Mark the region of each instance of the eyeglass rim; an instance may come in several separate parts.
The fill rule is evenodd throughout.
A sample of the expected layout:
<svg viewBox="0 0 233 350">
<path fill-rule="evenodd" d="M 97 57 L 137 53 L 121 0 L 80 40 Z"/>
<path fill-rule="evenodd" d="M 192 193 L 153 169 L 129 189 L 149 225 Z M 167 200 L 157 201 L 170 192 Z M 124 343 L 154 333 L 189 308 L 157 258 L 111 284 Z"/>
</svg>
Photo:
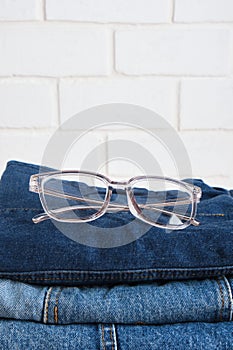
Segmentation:
<svg viewBox="0 0 233 350">
<path fill-rule="evenodd" d="M 90 175 L 101 178 L 101 179 L 106 181 L 108 185 L 115 184 L 120 184 L 129 185 L 136 181 L 148 179 L 155 179 L 159 180 L 160 179 L 165 181 L 169 181 L 177 184 L 181 184 L 190 190 L 190 189 L 193 190 L 194 196 L 195 194 L 198 198 L 196 199 L 201 198 L 202 192 L 201 188 L 197 186 L 187 182 L 164 176 L 148 175 L 142 175 L 131 177 L 129 180 L 125 181 L 116 181 L 111 179 L 105 175 L 102 174 L 89 171 L 73 170 L 62 170 L 58 171 L 53 171 L 34 174 L 30 176 L 29 186 L 29 190 L 33 192 L 37 192 L 37 188 L 39 189 L 41 181 L 43 178 L 51 175 L 68 174 L 83 174 Z"/>
<path fill-rule="evenodd" d="M 185 182 L 181 180 L 177 180 L 172 178 L 152 175 L 144 175 L 132 177 L 127 181 L 115 181 L 102 174 L 97 173 L 88 171 L 72 170 L 62 170 L 60 171 L 52 171 L 41 173 L 31 175 L 30 179 L 29 186 L 30 191 L 38 193 L 40 198 L 41 203 L 44 210 L 51 218 L 57 221 L 69 223 L 89 222 L 99 218 L 106 213 L 110 200 L 112 192 L 111 185 L 118 184 L 124 185 L 126 190 L 128 202 L 129 209 L 134 216 L 147 223 L 160 228 L 166 228 L 170 229 L 175 230 L 183 229 L 190 225 L 196 216 L 197 204 L 201 196 L 201 188 L 192 184 Z M 103 205 L 99 211 L 88 218 L 82 219 L 60 219 L 53 213 L 47 208 L 46 201 L 41 190 L 43 185 L 44 180 L 54 175 L 62 175 L 64 174 L 77 174 L 90 175 L 100 179 L 106 183 L 107 189 L 105 199 Z M 138 206 L 134 198 L 131 186 L 135 182 L 148 179 L 152 179 L 168 181 L 176 184 L 184 186 L 190 193 L 192 200 L 191 205 L 192 203 L 192 209 L 190 214 L 190 218 L 180 225 L 172 225 L 170 224 L 166 226 L 162 224 L 156 223 L 145 217 L 141 212 L 139 213 Z"/>
</svg>

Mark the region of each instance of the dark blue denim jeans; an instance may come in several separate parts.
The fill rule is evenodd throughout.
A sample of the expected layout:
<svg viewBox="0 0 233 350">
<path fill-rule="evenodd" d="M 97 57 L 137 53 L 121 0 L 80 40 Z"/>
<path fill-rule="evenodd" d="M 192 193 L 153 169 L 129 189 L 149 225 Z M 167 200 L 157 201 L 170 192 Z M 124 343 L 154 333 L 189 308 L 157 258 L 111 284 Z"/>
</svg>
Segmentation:
<svg viewBox="0 0 233 350">
<path fill-rule="evenodd" d="M 233 248 L 231 243 L 233 232 L 233 201 L 232 192 L 225 189 L 210 187 L 200 180 L 195 180 L 194 183 L 202 188 L 203 194 L 201 201 L 198 205 L 197 219 L 202 223 L 197 227 L 192 227 L 168 233 L 162 229 L 151 227 L 148 232 L 133 242 L 126 245 L 107 249 L 90 247 L 73 241 L 60 232 L 53 224 L 50 219 L 35 226 L 31 220 L 34 215 L 43 211 L 37 194 L 28 191 L 29 176 L 40 171 L 38 166 L 14 161 L 10 161 L 1 179 L 0 189 L 0 277 L 37 284 L 52 285 L 82 285 L 127 283 L 143 281 L 188 279 L 209 277 L 233 274 Z M 101 218 L 92 223 L 92 229 L 101 225 L 109 227 L 119 224 L 123 224 L 132 219 L 130 213 L 119 212 L 114 214 L 106 214 Z M 77 224 L 77 231 L 83 228 Z"/>
</svg>

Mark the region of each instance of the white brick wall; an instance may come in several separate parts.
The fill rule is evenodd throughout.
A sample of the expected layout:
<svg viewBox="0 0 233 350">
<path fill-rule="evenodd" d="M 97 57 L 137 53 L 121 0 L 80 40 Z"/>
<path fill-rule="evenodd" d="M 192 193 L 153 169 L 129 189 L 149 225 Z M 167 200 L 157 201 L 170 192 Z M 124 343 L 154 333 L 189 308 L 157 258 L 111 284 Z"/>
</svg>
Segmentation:
<svg viewBox="0 0 233 350">
<path fill-rule="evenodd" d="M 170 0 L 98 0 L 98 4 L 95 0 L 47 0 L 46 4 L 47 18 L 53 20 L 70 20 L 94 22 L 108 22 L 131 23 L 158 23 L 169 22 L 171 8 L 171 4 Z"/>
<path fill-rule="evenodd" d="M 173 79 L 138 78 L 140 79 L 130 78 L 124 78 L 115 77 L 111 79 L 80 79 L 72 80 L 62 79 L 60 86 L 60 96 L 61 118 L 62 122 L 80 111 L 96 105 L 115 102 L 128 103 L 139 105 L 149 108 L 157 112 L 158 114 L 166 116 L 167 120 L 176 128 L 176 96 L 177 82 Z M 156 126 L 148 123 L 145 119 L 145 124 L 149 129 Z"/>
<path fill-rule="evenodd" d="M 82 110 L 102 103 L 121 102 L 137 104 L 151 109 L 163 116 L 179 133 L 190 156 L 193 167 L 193 175 L 202 178 L 211 184 L 233 188 L 233 1 L 225 0 L 97 0 L 76 0 L 0 0 L 0 174 L 7 160 L 14 159 L 39 163 L 49 138 L 60 123 Z M 64 161 L 64 166 L 79 168 L 91 151 L 107 140 L 122 138 L 136 142 L 152 153 L 167 175 L 176 176 L 174 166 L 162 147 L 138 130 L 116 130 L 110 126 L 87 135 L 73 148 Z M 108 162 L 111 151 L 111 144 L 102 147 L 96 157 L 102 171 L 110 175 L 121 178 L 140 171 L 140 165 L 131 163 L 126 160 Z M 144 125 L 149 129 L 155 129 L 156 125 L 150 123 L 142 116 Z"/>
<path fill-rule="evenodd" d="M 107 31 L 103 28 L 98 27 L 86 28 L 82 28 L 75 24 L 27 24 L 23 23 L 17 24 L 0 24 L 0 75 L 24 75 L 28 76 L 32 75 L 43 76 L 96 75 L 106 75 L 109 70 L 109 39 Z"/>
<path fill-rule="evenodd" d="M 21 79 L 17 78 L 11 79 L 0 79 L 0 128 L 48 128 L 54 126 L 58 126 L 57 109 L 57 87 L 55 82 L 42 79 Z"/>
<path fill-rule="evenodd" d="M 0 0 L 0 20 L 4 21 L 4 20 L 8 21 L 19 20 L 24 21 L 31 20 L 35 20 L 42 19 L 42 12 L 41 0 Z"/>
<path fill-rule="evenodd" d="M 213 177 L 220 179 L 218 185 L 224 187 L 225 183 L 220 181 L 223 179 L 225 179 L 227 185 L 232 188 L 232 167 L 233 161 L 232 142 L 232 133 L 228 133 L 221 131 L 198 131 L 200 132 L 190 131 L 192 132 L 181 133 L 181 137 L 185 145 L 190 156 L 192 162 L 193 172 L 198 178 L 209 178 Z"/>
<path fill-rule="evenodd" d="M 151 29 L 122 30 L 116 33 L 116 70 L 126 74 L 139 75 L 143 74 L 170 75 L 224 75 L 231 73 L 230 61 L 229 57 L 231 44 L 230 37 L 230 31 L 225 29 L 201 28 L 197 28 L 191 29 L 186 27 L 180 28 Z"/>
<path fill-rule="evenodd" d="M 181 84 L 181 108 L 180 113 L 181 127 L 183 130 L 188 129 L 190 130 L 195 129 L 229 129 L 233 130 L 233 79 L 210 79 L 191 79 L 183 80 Z"/>
<path fill-rule="evenodd" d="M 16 130 L 0 130 L 0 155 L 1 153 L 0 169 L 1 173 L 4 169 L 7 161 L 12 159 L 13 160 L 25 161 L 27 162 L 32 161 L 39 165 L 42 159 L 44 150 L 48 141 L 51 136 L 51 132 L 45 131 L 23 130 L 14 131 Z"/>
<path fill-rule="evenodd" d="M 175 22 L 233 22 L 233 4 L 232 0 L 175 0 L 175 17 L 174 15 Z"/>
</svg>

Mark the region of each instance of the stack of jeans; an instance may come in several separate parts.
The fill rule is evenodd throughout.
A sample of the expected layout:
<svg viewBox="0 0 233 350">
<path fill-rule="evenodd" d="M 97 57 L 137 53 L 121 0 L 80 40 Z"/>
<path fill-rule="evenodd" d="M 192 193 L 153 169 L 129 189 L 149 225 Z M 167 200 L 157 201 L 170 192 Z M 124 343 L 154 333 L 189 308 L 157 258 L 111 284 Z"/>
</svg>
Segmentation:
<svg viewBox="0 0 233 350">
<path fill-rule="evenodd" d="M 203 192 L 202 199 L 198 206 L 197 218 L 202 224 L 197 227 L 192 227 L 168 233 L 153 226 L 141 237 L 126 245 L 106 249 L 80 244 L 68 238 L 57 229 L 50 220 L 34 225 L 31 218 L 42 211 L 38 194 L 28 191 L 29 178 L 33 174 L 39 172 L 39 166 L 13 161 L 9 161 L 1 179 L 0 190 L 0 349 L 78 349 L 82 350 L 111 349 L 127 350 L 132 349 L 148 350 L 153 349 L 204 349 L 233 349 L 233 328 L 232 323 L 233 301 L 232 297 L 233 283 L 233 192 L 224 189 L 210 187 L 200 180 L 195 180 L 195 185 L 200 186 Z M 120 221 L 123 231 L 124 225 L 129 219 L 125 213 L 108 214 L 100 219 L 110 227 Z"/>
</svg>

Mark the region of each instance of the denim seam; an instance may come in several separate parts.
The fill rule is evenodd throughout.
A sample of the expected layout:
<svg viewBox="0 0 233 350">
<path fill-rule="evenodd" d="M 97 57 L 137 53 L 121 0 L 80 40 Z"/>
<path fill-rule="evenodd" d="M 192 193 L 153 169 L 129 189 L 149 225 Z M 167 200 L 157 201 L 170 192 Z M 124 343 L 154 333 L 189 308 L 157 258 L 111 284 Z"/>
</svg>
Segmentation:
<svg viewBox="0 0 233 350">
<path fill-rule="evenodd" d="M 54 309 L 54 320 L 55 324 L 58 324 L 58 308 L 55 304 Z"/>
<path fill-rule="evenodd" d="M 197 217 L 198 215 L 201 216 L 225 216 L 225 214 L 223 213 L 197 213 Z"/>
<path fill-rule="evenodd" d="M 22 281 L 27 281 L 31 282 L 36 281 L 91 281 L 98 281 L 104 280 L 108 281 L 125 280 L 135 281 L 140 280 L 159 278 L 198 277 L 213 276 L 224 275 L 232 273 L 233 267 L 213 267 L 209 268 L 204 268 L 202 269 L 198 268 L 190 270 L 188 269 L 169 269 L 164 270 L 158 269 L 130 270 L 132 271 L 115 271 L 111 272 L 105 271 L 98 272 L 94 271 L 91 272 L 93 274 L 98 273 L 98 275 L 91 275 L 90 276 L 90 271 L 65 272 L 54 271 L 56 272 L 44 272 L 45 275 L 52 274 L 60 274 L 60 277 L 55 277 L 51 276 L 45 277 L 35 277 L 42 273 L 41 272 L 35 273 L 29 273 L 27 274 L 23 272 L 15 274 L 13 273 L 0 273 L 0 278 L 7 278 Z M 73 274 L 75 275 L 71 277 L 65 276 L 65 274 Z M 134 275 L 139 274 L 141 275 Z"/>
<path fill-rule="evenodd" d="M 115 324 L 112 324 L 113 338 L 113 343 L 114 347 L 113 350 L 117 350 L 118 348 L 117 340 L 116 333 Z"/>
<path fill-rule="evenodd" d="M 104 326 L 105 325 L 101 324 L 101 337 L 103 346 L 103 350 L 106 350 L 105 342 L 104 331 Z"/>
<path fill-rule="evenodd" d="M 112 323 L 110 326 L 110 337 L 112 344 L 112 350 L 114 350 L 114 346 L 115 348 L 114 343 L 112 331 Z"/>
<path fill-rule="evenodd" d="M 12 207 L 8 208 L 9 207 L 0 209 L 0 212 L 3 212 L 11 210 L 13 211 L 14 209 L 14 211 L 17 210 L 26 211 L 31 210 L 36 211 L 40 211 L 43 209 L 39 208 L 15 208 L 17 207 L 11 208 Z"/>
<path fill-rule="evenodd" d="M 60 296 L 62 291 L 62 286 L 57 293 L 55 301 L 54 312 L 54 320 L 57 325 L 59 320 L 58 317 L 58 304 Z"/>
<path fill-rule="evenodd" d="M 94 273 L 102 275 L 103 274 L 117 274 L 121 275 L 122 274 L 126 275 L 134 273 L 151 272 L 171 272 L 169 271 L 176 272 L 196 272 L 196 267 L 191 268 L 168 268 L 170 267 L 162 269 L 163 268 L 151 268 L 139 269 L 117 270 L 99 270 L 101 271 L 93 270 L 55 270 L 45 271 L 41 270 L 37 271 L 18 272 L 16 273 L 12 272 L 6 273 L 2 271 L 1 273 L 0 271 L 0 275 L 4 276 L 5 275 L 10 276 L 12 275 L 20 277 L 33 275 L 44 274 L 73 274 L 71 273 L 78 274 L 85 274 Z M 213 272 L 210 270 L 216 269 L 220 270 L 224 269 L 229 270 L 233 269 L 233 266 L 222 266 L 220 267 L 216 266 L 210 267 L 197 267 L 200 271 L 206 271 Z M 42 279 L 44 279 L 43 276 Z M 95 276 L 98 277 L 100 276 Z"/>
<path fill-rule="evenodd" d="M 225 283 L 227 291 L 228 291 L 229 303 L 229 321 L 232 321 L 232 312 L 233 302 L 232 291 L 230 283 L 227 277 L 225 276 L 223 276 L 223 279 Z"/>
<path fill-rule="evenodd" d="M 45 301 L 44 317 L 44 319 L 43 317 L 44 323 L 48 323 L 48 311 L 49 303 L 53 287 L 50 287 L 47 291 L 47 293 Z"/>
<path fill-rule="evenodd" d="M 106 350 L 111 348 L 111 350 L 117 350 L 117 345 L 114 340 L 113 336 L 112 327 L 114 325 L 110 324 L 102 324 L 103 326 L 104 340 L 104 345 Z M 105 335 L 105 333 L 107 336 L 107 341 Z"/>
<path fill-rule="evenodd" d="M 225 304 L 223 291 L 221 283 L 221 279 L 217 279 L 216 281 L 218 285 L 220 294 L 221 302 L 221 307 L 219 313 L 219 319 L 221 323 L 223 319 L 223 312 L 224 306 Z"/>
</svg>

